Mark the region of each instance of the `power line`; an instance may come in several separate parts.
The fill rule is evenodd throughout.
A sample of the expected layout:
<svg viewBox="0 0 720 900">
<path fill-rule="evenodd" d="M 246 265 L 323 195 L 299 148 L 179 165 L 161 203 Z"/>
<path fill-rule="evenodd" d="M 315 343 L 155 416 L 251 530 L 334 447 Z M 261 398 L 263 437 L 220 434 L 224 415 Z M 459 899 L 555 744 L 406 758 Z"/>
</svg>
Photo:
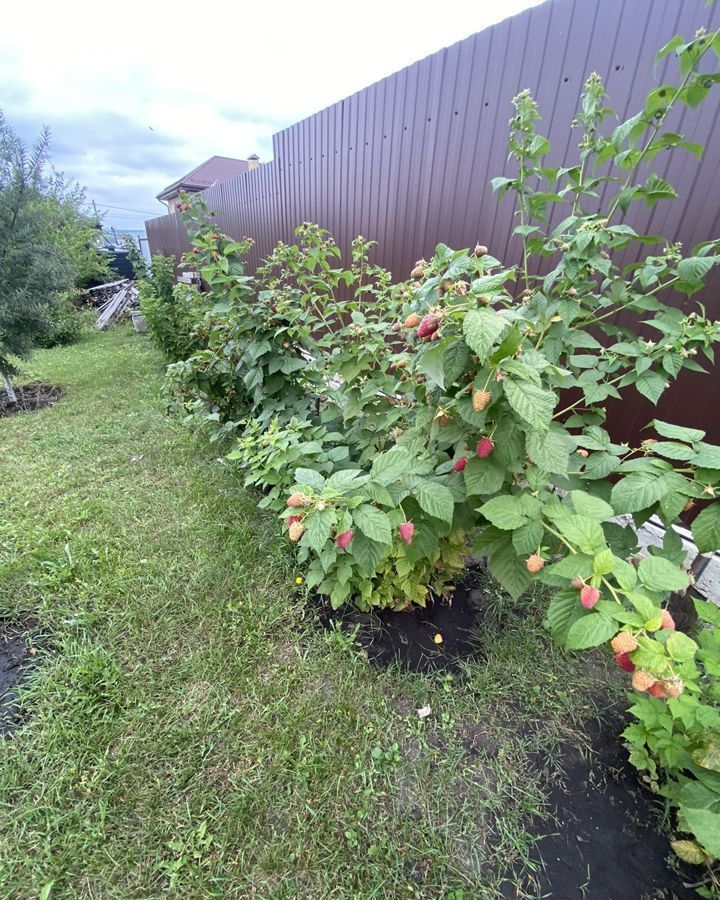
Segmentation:
<svg viewBox="0 0 720 900">
<path fill-rule="evenodd" d="M 119 206 L 115 206 L 107 204 L 100 203 L 96 205 L 108 209 L 122 210 L 124 211 L 150 215 L 154 215 L 155 211 L 140 210 L 136 209 L 127 208 Z"/>
</svg>

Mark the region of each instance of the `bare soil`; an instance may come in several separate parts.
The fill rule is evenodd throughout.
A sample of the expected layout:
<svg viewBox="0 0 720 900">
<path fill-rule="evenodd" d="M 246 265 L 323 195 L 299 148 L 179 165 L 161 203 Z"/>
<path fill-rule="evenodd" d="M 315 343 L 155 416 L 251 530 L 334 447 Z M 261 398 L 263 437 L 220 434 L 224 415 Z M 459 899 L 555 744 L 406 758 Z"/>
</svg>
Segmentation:
<svg viewBox="0 0 720 900">
<path fill-rule="evenodd" d="M 35 382 L 15 387 L 15 392 L 17 396 L 17 403 L 11 403 L 5 390 L 0 391 L 0 418 L 7 417 L 21 413 L 36 411 L 51 406 L 63 397 L 63 389 L 56 385 Z"/>
<path fill-rule="evenodd" d="M 20 724 L 20 714 L 16 701 L 16 688 L 28 674 L 34 662 L 34 657 L 31 651 L 32 644 L 28 640 L 28 635 L 32 633 L 33 623 L 27 622 L 23 623 L 0 621 L 0 735 L 7 736 Z"/>
</svg>

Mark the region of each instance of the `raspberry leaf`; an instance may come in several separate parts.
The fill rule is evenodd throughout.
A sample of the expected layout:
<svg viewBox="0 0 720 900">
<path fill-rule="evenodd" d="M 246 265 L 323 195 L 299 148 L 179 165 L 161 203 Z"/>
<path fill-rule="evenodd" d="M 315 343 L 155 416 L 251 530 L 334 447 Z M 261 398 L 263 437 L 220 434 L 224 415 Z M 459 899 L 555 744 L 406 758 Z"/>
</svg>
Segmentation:
<svg viewBox="0 0 720 900">
<path fill-rule="evenodd" d="M 506 397 L 511 407 L 518 416 L 534 428 L 542 430 L 546 430 L 550 423 L 557 401 L 556 395 L 533 384 L 517 382 L 507 379 L 503 382 Z"/>
<path fill-rule="evenodd" d="M 481 364 L 485 362 L 492 346 L 508 326 L 508 321 L 497 313 L 486 309 L 477 309 L 467 313 L 463 322 L 463 331 L 466 342 L 470 348 L 478 357 Z"/>
<path fill-rule="evenodd" d="M 716 501 L 701 512 L 694 521 L 692 525 L 692 534 L 700 553 L 712 552 L 720 548 L 720 502 Z"/>
<path fill-rule="evenodd" d="M 617 625 L 615 620 L 600 613 L 593 612 L 586 615 L 574 622 L 569 628 L 565 642 L 566 649 L 575 650 L 587 649 L 598 646 L 611 639 L 617 631 Z"/>
<path fill-rule="evenodd" d="M 356 525 L 365 536 L 371 540 L 383 544 L 390 544 L 392 540 L 392 533 L 390 521 L 386 513 L 368 504 L 363 504 L 353 511 L 353 518 Z"/>
</svg>

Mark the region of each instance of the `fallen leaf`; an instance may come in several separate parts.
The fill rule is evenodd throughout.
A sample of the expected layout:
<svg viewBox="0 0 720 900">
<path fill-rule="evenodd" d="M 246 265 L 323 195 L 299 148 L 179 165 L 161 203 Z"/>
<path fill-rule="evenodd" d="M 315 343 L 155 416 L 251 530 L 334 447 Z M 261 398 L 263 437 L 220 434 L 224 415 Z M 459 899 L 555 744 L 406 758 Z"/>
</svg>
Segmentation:
<svg viewBox="0 0 720 900">
<path fill-rule="evenodd" d="M 431 707 L 428 705 L 421 708 L 417 709 L 417 714 L 420 719 L 426 718 L 430 716 L 432 711 Z"/>
</svg>

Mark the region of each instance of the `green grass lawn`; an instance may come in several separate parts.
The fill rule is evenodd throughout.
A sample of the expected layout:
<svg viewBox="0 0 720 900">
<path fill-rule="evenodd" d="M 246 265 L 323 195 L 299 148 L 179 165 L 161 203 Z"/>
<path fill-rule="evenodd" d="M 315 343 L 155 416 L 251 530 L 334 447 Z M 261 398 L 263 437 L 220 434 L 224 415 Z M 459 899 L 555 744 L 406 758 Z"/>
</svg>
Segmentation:
<svg viewBox="0 0 720 900">
<path fill-rule="evenodd" d="M 23 697 L 25 723 L 5 742 L 0 761 L 0 894 L 4 897 L 157 898 L 420 898 L 453 900 L 495 897 L 511 866 L 522 868 L 533 845 L 525 827 L 543 809 L 543 778 L 559 764 L 561 742 L 582 740 L 577 726 L 606 702 L 613 677 L 597 657 L 581 662 L 552 648 L 542 627 L 542 604 L 536 600 L 486 635 L 487 660 L 469 663 L 463 678 L 373 670 L 346 634 L 318 629 L 310 603 L 296 586 L 292 558 L 275 518 L 261 513 L 236 472 L 164 414 L 158 395 L 164 365 L 146 340 L 123 327 L 71 347 L 39 352 L 25 368 L 25 377 L 61 384 L 66 397 L 51 409 L 0 420 L 0 615 L 34 620 L 38 665 Z M 429 704 L 433 714 L 421 721 L 415 710 Z"/>
</svg>

